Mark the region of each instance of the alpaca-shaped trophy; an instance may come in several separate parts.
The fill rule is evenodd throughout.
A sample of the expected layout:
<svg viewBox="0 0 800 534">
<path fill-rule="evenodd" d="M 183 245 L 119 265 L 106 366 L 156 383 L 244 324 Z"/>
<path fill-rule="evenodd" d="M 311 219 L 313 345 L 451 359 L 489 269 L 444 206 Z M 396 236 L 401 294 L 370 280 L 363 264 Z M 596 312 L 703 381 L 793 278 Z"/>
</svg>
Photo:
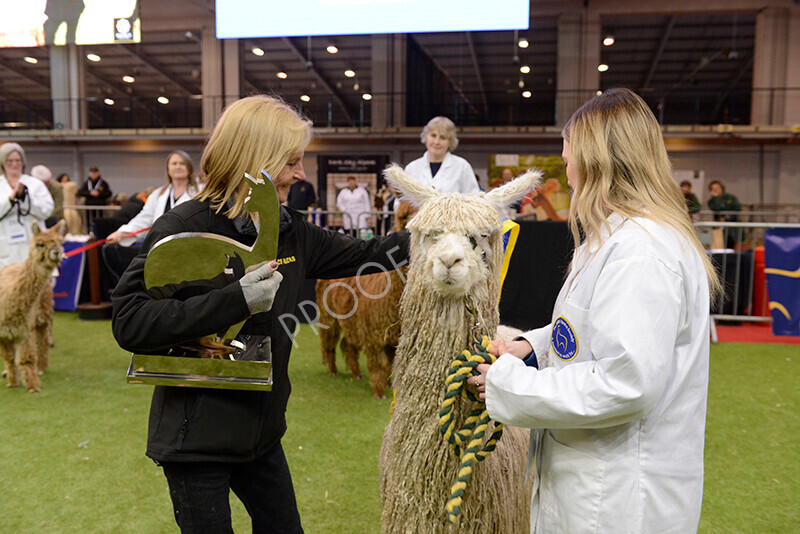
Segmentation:
<svg viewBox="0 0 800 534">
<path fill-rule="evenodd" d="M 248 271 L 276 258 L 277 253 L 280 206 L 276 190 L 267 172 L 262 170 L 262 177 L 246 176 L 250 183 L 250 193 L 244 205 L 246 212 L 258 214 L 260 229 L 255 243 L 249 247 L 227 237 L 209 233 L 188 232 L 171 235 L 155 243 L 148 254 L 144 270 L 144 279 L 149 292 L 156 298 L 174 298 L 183 299 L 234 283 Z M 271 386 L 271 362 L 253 354 L 269 356 L 269 338 L 261 339 L 251 347 L 234 340 L 244 322 L 231 326 L 227 331 L 172 348 L 164 355 L 134 354 L 128 372 L 128 382 L 212 388 L 269 390 Z"/>
</svg>

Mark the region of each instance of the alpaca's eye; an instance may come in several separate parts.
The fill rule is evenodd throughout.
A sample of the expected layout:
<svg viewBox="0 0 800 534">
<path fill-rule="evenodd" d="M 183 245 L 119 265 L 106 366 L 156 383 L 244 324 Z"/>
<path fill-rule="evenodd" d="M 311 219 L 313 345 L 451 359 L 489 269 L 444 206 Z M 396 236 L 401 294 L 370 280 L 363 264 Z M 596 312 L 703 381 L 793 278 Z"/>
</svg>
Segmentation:
<svg viewBox="0 0 800 534">
<path fill-rule="evenodd" d="M 477 241 L 475 237 L 471 236 L 470 235 L 469 240 L 473 249 L 477 248 Z"/>
<path fill-rule="evenodd" d="M 42 249 L 44 248 L 44 244 L 42 243 L 37 243 L 37 245 L 36 245 L 38 249 Z"/>
<path fill-rule="evenodd" d="M 431 231 L 426 234 L 427 235 L 425 236 L 434 241 L 438 240 L 442 233 L 439 231 Z"/>
</svg>

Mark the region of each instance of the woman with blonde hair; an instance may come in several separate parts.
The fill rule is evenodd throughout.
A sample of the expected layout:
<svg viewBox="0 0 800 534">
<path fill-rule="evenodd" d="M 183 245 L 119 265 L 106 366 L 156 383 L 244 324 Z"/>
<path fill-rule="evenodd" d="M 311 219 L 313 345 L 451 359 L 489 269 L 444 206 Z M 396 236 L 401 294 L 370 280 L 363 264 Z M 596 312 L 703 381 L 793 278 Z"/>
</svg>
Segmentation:
<svg viewBox="0 0 800 534">
<path fill-rule="evenodd" d="M 233 489 L 251 516 L 253 533 L 302 533 L 289 469 L 280 442 L 286 427 L 285 412 L 290 390 L 288 362 L 302 286 L 306 278 L 337 278 L 355 275 L 363 263 L 372 265 L 362 272 L 376 272 L 408 257 L 408 234 L 401 232 L 367 241 L 324 230 L 308 222 L 302 214 L 281 206 L 277 262 L 261 265 L 225 287 L 195 292 L 184 300 L 175 298 L 156 299 L 147 292 L 143 274 L 146 254 L 155 243 L 177 233 L 215 233 L 250 247 L 263 229 L 258 218 L 243 210 L 250 189 L 244 173 L 257 177 L 262 169 L 268 172 L 283 203 L 293 182 L 304 176 L 303 155 L 312 135 L 311 123 L 278 98 L 260 95 L 245 98 L 230 105 L 219 119 L 203 152 L 201 168 L 207 181 L 198 196 L 171 209 L 154 222 L 140 253 L 132 262 L 113 292 L 113 332 L 120 346 L 131 351 L 164 353 L 168 348 L 227 328 L 246 320 L 236 339 L 246 347 L 256 348 L 258 360 L 271 359 L 273 383 L 271 392 L 155 386 L 152 400 L 146 453 L 163 468 L 170 490 L 176 520 L 182 532 L 232 532 L 228 494 Z M 190 256 L 185 261 L 204 261 Z"/>
<path fill-rule="evenodd" d="M 405 168 L 405 172 L 419 181 L 434 188 L 438 191 L 446 193 L 478 193 L 479 189 L 472 166 L 466 160 L 453 154 L 459 144 L 455 124 L 448 117 L 438 116 L 430 120 L 423 129 L 420 137 L 421 141 L 426 147 L 426 151 L 423 156 L 409 163 Z"/>
<path fill-rule="evenodd" d="M 589 101 L 575 113 L 564 128 L 563 156 L 571 192 L 570 223 L 577 246 L 570 270 L 556 302 L 551 324 L 529 332 L 513 343 L 493 342 L 492 352 L 500 356 L 494 364 L 479 366 L 480 375 L 472 379 L 495 421 L 532 428 L 533 460 L 539 482 L 531 507 L 531 529 L 537 532 L 694 532 L 698 527 L 703 491 L 703 452 L 709 366 L 709 296 L 720 289 L 719 279 L 691 224 L 681 190 L 673 177 L 659 125 L 644 101 L 628 89 L 611 89 Z"/>
<path fill-rule="evenodd" d="M 144 231 L 136 236 L 125 237 L 128 234 L 149 228 L 157 218 L 174 207 L 192 198 L 199 190 L 191 158 L 184 150 L 176 150 L 168 155 L 166 162 L 166 184 L 153 191 L 138 214 L 107 237 L 106 242 L 110 244 L 118 243 L 123 246 L 130 246 L 147 235 Z"/>
</svg>

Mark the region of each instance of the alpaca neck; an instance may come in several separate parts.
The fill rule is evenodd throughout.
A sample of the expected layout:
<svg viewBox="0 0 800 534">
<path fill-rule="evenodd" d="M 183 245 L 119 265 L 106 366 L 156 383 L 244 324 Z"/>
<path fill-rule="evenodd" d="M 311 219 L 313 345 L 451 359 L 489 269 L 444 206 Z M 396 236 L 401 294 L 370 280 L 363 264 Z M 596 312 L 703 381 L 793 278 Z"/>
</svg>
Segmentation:
<svg viewBox="0 0 800 534">
<path fill-rule="evenodd" d="M 26 313 L 30 310 L 31 304 L 38 296 L 47 282 L 50 271 L 45 266 L 36 263 L 27 258 L 24 263 L 18 279 L 17 279 L 12 287 L 8 289 L 10 295 L 5 299 L 10 309 L 14 311 Z"/>
<path fill-rule="evenodd" d="M 464 296 L 444 297 L 420 285 L 412 272 L 409 277 L 408 285 L 401 301 L 402 333 L 395 362 L 397 381 L 406 399 L 426 405 L 430 405 L 430 399 L 443 394 L 444 380 L 448 367 L 459 352 L 474 347 L 472 326 L 476 323 L 464 304 Z M 471 293 L 490 336 L 494 335 L 498 321 L 496 298 L 490 288 L 493 284 L 484 283 L 475 287 Z M 404 388 L 403 383 L 414 384 L 413 388 Z M 426 294 L 431 298 L 418 298 Z"/>
</svg>

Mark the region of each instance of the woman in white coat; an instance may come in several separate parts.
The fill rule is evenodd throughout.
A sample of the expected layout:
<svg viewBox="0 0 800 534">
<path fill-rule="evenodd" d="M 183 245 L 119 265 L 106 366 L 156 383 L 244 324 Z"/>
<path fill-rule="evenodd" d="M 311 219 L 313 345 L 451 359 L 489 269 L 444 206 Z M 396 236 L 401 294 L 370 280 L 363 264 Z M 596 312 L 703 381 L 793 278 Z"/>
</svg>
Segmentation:
<svg viewBox="0 0 800 534">
<path fill-rule="evenodd" d="M 129 246 L 145 237 L 146 231 L 134 236 L 126 237 L 128 234 L 149 228 L 157 218 L 170 209 L 192 198 L 199 190 L 194 175 L 194 169 L 190 156 L 182 150 L 176 150 L 168 156 L 166 165 L 167 173 L 167 183 L 152 192 L 148 197 L 141 211 L 129 222 L 121 226 L 114 232 L 107 237 L 107 243 L 118 243 L 123 246 Z"/>
<path fill-rule="evenodd" d="M 37 179 L 24 173 L 26 162 L 25 152 L 19 144 L 9 142 L 0 146 L 0 165 L 3 173 L 0 177 L 0 267 L 24 261 L 28 255 L 29 242 L 32 236 L 32 222 L 37 221 L 42 229 L 45 228 L 42 222 L 50 215 L 54 207 L 54 202 L 44 183 Z"/>
<path fill-rule="evenodd" d="M 680 188 L 674 179 L 658 123 L 647 105 L 630 90 L 612 89 L 590 100 L 575 113 L 563 130 L 563 156 L 572 193 L 570 224 L 577 246 L 567 278 L 556 302 L 551 325 L 528 332 L 510 344 L 495 340 L 491 351 L 500 356 L 494 364 L 479 366 L 480 375 L 470 379 L 486 402 L 490 416 L 498 422 L 533 428 L 530 463 L 538 482 L 531 509 L 531 532 L 680 533 L 697 531 L 703 492 L 703 452 L 709 364 L 709 296 L 721 289 L 717 275 L 692 226 Z"/>
<path fill-rule="evenodd" d="M 422 183 L 444 193 L 478 193 L 479 189 L 474 171 L 469 163 L 464 159 L 451 153 L 458 147 L 458 140 L 454 123 L 446 117 L 438 116 L 430 120 L 421 133 L 421 140 L 427 149 L 423 156 L 409 163 L 405 168 L 405 172 Z"/>
</svg>

